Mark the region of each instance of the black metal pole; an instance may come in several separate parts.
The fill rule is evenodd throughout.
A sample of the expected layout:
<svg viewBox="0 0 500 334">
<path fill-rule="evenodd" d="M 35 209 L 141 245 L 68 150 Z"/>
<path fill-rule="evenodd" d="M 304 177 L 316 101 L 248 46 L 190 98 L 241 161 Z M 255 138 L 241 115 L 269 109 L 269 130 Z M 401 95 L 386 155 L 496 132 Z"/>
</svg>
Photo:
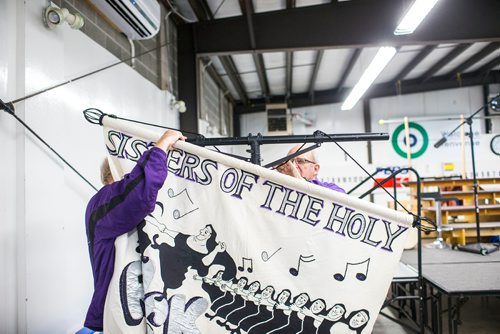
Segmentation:
<svg viewBox="0 0 500 334">
<path fill-rule="evenodd" d="M 189 138 L 185 141 L 200 146 L 213 146 L 236 145 L 249 145 L 256 140 L 260 144 L 280 144 L 303 143 L 343 142 L 376 140 L 388 140 L 390 136 L 386 133 L 345 133 L 343 134 L 329 134 L 328 136 L 318 135 L 301 135 L 279 136 L 261 136 L 260 134 L 256 136 L 250 135 L 246 137 L 234 137 L 228 138 L 226 137 L 210 138 L 201 137 Z"/>
<path fill-rule="evenodd" d="M 479 207 L 478 184 L 476 173 L 474 146 L 474 139 L 472 124 L 474 116 L 482 110 L 487 108 L 494 102 L 500 100 L 500 94 L 492 98 L 492 99 L 467 118 L 453 130 L 433 145 L 437 148 L 446 142 L 447 137 L 454 133 L 460 127 L 467 123 L 469 126 L 469 134 L 471 150 L 473 181 L 474 203 L 476 226 L 477 243 L 468 245 L 455 245 L 451 248 L 474 253 L 485 255 L 495 251 L 498 251 L 500 247 L 496 245 L 481 244 L 480 235 L 480 222 Z"/>
<path fill-rule="evenodd" d="M 472 168 L 473 178 L 474 205 L 475 207 L 476 230 L 477 236 L 477 241 L 478 245 L 481 241 L 480 236 L 480 222 L 479 207 L 478 184 L 476 173 L 475 159 L 474 144 L 473 137 L 472 120 L 470 117 L 467 121 L 469 128 L 469 135 L 471 147 Z"/>
<path fill-rule="evenodd" d="M 475 244 L 463 245 L 457 245 L 456 247 L 458 250 L 475 253 L 483 255 L 486 255 L 499 250 L 499 246 L 490 244 L 482 244 L 480 237 L 480 225 L 479 204 L 478 187 L 478 183 L 476 173 L 475 158 L 472 123 L 474 118 L 470 117 L 465 120 L 469 126 L 469 134 L 471 150 L 473 181 L 474 205 L 475 212 L 477 241 Z"/>
<path fill-rule="evenodd" d="M 260 165 L 261 160 L 260 145 L 265 144 L 280 144 L 303 143 L 314 143 L 318 146 L 324 142 L 335 142 L 381 140 L 388 140 L 390 136 L 386 133 L 357 133 L 337 134 L 325 135 L 317 132 L 312 135 L 273 136 L 262 136 L 260 133 L 256 135 L 250 135 L 246 137 L 233 137 L 229 138 L 225 137 L 211 138 L 200 136 L 189 138 L 185 141 L 202 147 L 207 146 L 240 145 L 249 145 L 251 149 L 247 151 L 251 154 L 250 162 Z M 285 161 L 291 157 L 289 156 L 265 166 L 280 164 L 280 161 Z"/>
<path fill-rule="evenodd" d="M 249 142 L 250 146 L 251 160 L 250 160 L 253 164 L 260 165 L 261 159 L 260 148 L 260 144 L 258 140 L 259 139 L 255 139 Z"/>
<path fill-rule="evenodd" d="M 370 178 L 373 177 L 380 171 L 378 170 L 376 170 L 376 171 L 369 175 L 369 176 L 359 183 L 354 187 L 347 192 L 347 194 L 351 194 L 352 193 L 362 185 L 368 181 L 372 179 Z"/>
<path fill-rule="evenodd" d="M 469 120 L 471 122 L 475 115 L 476 115 L 481 111 L 484 109 L 487 109 L 488 105 L 489 107 L 493 101 L 496 100 L 500 99 L 500 94 L 493 98 L 486 104 L 481 107 L 468 117 L 461 123 L 459 125 L 446 135 L 442 137 L 439 141 L 434 144 L 434 147 L 437 148 L 439 147 L 447 141 L 447 137 L 449 137 L 457 130 L 465 124 L 469 124 Z"/>
<path fill-rule="evenodd" d="M 420 333 L 424 333 L 425 322 L 423 321 L 427 319 L 426 312 L 424 306 L 424 302 L 425 298 L 424 293 L 422 267 L 422 242 L 421 229 L 419 226 L 418 231 L 417 256 L 418 284 L 419 311 L 420 326 Z M 421 224 L 421 179 L 419 174 L 414 168 L 410 167 L 404 167 L 394 172 L 385 179 L 380 182 L 359 197 L 360 199 L 371 193 L 376 189 L 383 186 L 385 183 L 394 178 L 400 173 L 404 171 L 410 171 L 414 173 L 416 177 L 417 193 L 416 192 L 417 200 L 417 213 L 416 217 L 420 220 L 418 224 Z"/>
<path fill-rule="evenodd" d="M 395 175 L 393 178 L 393 188 L 394 198 L 393 196 L 394 202 L 394 210 L 397 210 L 398 206 L 397 196 L 397 179 Z"/>
<path fill-rule="evenodd" d="M 420 324 L 420 333 L 424 334 L 424 328 L 426 316 L 424 312 L 424 295 L 422 265 L 422 241 L 421 230 L 419 227 L 418 232 L 417 259 L 418 281 L 419 310 Z M 421 181 L 419 173 L 417 171 L 410 167 L 409 170 L 413 171 L 416 177 L 417 193 L 417 217 L 421 217 Z"/>
</svg>

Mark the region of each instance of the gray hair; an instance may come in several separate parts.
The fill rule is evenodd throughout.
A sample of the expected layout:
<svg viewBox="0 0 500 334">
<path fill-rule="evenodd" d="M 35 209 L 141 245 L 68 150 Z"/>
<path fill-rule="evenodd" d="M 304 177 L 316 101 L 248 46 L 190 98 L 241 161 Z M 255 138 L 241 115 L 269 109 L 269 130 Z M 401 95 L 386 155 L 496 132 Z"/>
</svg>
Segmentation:
<svg viewBox="0 0 500 334">
<path fill-rule="evenodd" d="M 100 168 L 100 175 L 102 184 L 105 185 L 109 184 L 115 181 L 112 175 L 108 159 L 106 158 L 104 158 Z"/>
</svg>

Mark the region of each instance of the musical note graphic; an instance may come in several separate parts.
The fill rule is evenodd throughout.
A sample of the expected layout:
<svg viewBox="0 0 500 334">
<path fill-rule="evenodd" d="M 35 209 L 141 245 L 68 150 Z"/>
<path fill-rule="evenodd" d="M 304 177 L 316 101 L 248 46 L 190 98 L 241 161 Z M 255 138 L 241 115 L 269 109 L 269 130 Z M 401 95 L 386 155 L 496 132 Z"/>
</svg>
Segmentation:
<svg viewBox="0 0 500 334">
<path fill-rule="evenodd" d="M 366 263 L 366 269 L 362 272 L 358 271 L 355 276 L 359 281 L 365 281 L 367 277 L 369 268 L 370 260 L 370 258 L 369 258 L 365 260 L 357 263 L 350 263 L 348 262 L 345 269 L 344 274 L 338 273 L 334 274 L 334 278 L 338 281 L 343 281 L 345 278 L 348 270 L 350 266 L 360 266 Z"/>
<path fill-rule="evenodd" d="M 192 210 L 185 213 L 181 215 L 179 210 L 177 209 L 176 208 L 173 212 L 173 215 L 174 219 L 178 219 L 183 217 L 190 213 L 199 209 L 200 208 L 196 208 Z"/>
<path fill-rule="evenodd" d="M 242 266 L 238 266 L 238 270 L 240 271 L 244 271 L 245 269 L 245 264 L 247 262 L 251 263 L 250 264 L 249 266 L 246 266 L 247 267 L 246 270 L 250 273 L 254 272 L 253 271 L 253 260 L 251 258 L 247 258 L 243 257 L 242 260 Z"/>
<path fill-rule="evenodd" d="M 280 248 L 275 251 L 275 252 L 270 255 L 266 252 L 268 251 L 263 251 L 261 255 L 263 261 L 266 262 L 272 257 L 280 250 L 282 249 L 281 246 Z"/>
<path fill-rule="evenodd" d="M 190 203 L 194 205 L 194 203 L 189 194 L 186 187 L 183 190 L 176 194 L 172 188 L 169 188 L 167 191 L 168 197 L 173 198 L 179 196 L 184 193 L 190 202 Z M 199 209 L 198 207 L 197 207 L 183 214 L 182 215 L 179 209 L 174 209 L 173 214 L 173 218 L 177 220 Z"/>
<path fill-rule="evenodd" d="M 300 255 L 298 263 L 297 268 L 290 268 L 290 274 L 294 276 L 298 276 L 300 269 L 300 263 L 302 262 L 307 263 L 315 261 L 315 260 L 313 257 L 315 256 L 311 255 L 306 256 Z"/>
<path fill-rule="evenodd" d="M 182 193 L 186 193 L 187 198 L 188 198 L 191 203 L 191 204 L 195 204 L 194 203 L 190 197 L 188 191 L 187 193 L 187 188 L 184 189 L 177 194 L 175 194 L 173 189 L 171 188 L 170 187 L 167 191 L 168 196 L 171 198 L 177 197 L 178 196 L 182 194 Z"/>
</svg>

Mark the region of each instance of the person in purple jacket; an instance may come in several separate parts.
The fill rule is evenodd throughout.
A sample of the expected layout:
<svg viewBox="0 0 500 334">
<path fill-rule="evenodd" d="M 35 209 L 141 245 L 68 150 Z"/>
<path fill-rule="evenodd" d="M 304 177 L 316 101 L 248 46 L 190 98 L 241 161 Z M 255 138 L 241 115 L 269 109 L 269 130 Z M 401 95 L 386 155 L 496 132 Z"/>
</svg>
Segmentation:
<svg viewBox="0 0 500 334">
<path fill-rule="evenodd" d="M 142 154 L 136 165 L 129 174 L 125 175 L 123 179 L 115 182 L 109 171 L 109 166 L 105 163 L 101 169 L 101 176 L 104 186 L 91 199 L 88 204 L 85 217 L 87 237 L 90 257 L 94 280 L 94 291 L 84 324 L 85 328 L 77 333 L 90 333 L 103 330 L 103 312 L 107 292 L 113 273 L 115 258 L 115 251 L 114 244 L 117 237 L 134 229 L 154 210 L 158 191 L 164 184 L 167 174 L 167 152 L 177 140 L 187 139 L 178 131 L 168 130 L 161 137 L 154 146 Z"/>
<path fill-rule="evenodd" d="M 322 182 L 317 179 L 318 174 L 320 169 L 320 165 L 317 160 L 313 151 L 308 151 L 275 168 L 280 172 L 297 178 L 302 178 L 310 182 L 318 185 L 324 187 L 343 193 L 345 193 L 345 190 L 334 183 L 326 182 Z M 295 146 L 289 150 L 288 155 L 292 154 L 298 151 L 301 146 L 300 144 Z"/>
</svg>

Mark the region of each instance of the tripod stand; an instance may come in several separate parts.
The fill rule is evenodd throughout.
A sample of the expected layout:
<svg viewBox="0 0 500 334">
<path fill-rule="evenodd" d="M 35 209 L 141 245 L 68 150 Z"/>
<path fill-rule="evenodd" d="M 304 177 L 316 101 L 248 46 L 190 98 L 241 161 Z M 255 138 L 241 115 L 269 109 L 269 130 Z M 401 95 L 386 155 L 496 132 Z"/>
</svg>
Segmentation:
<svg viewBox="0 0 500 334">
<path fill-rule="evenodd" d="M 470 140 L 473 183 L 474 204 L 476 225 L 476 244 L 458 245 L 456 247 L 458 250 L 485 255 L 499 250 L 499 247 L 495 245 L 481 243 L 480 234 L 480 222 L 479 207 L 478 184 L 476 173 L 476 171 L 473 132 L 472 125 L 474 116 L 476 115 L 485 108 L 494 103 L 498 103 L 500 99 L 500 94 L 490 100 L 487 104 L 483 106 L 467 118 L 453 130 L 434 144 L 435 149 L 439 147 L 447 141 L 447 137 L 451 136 L 458 129 L 465 124 L 469 126 L 469 131 L 468 135 Z"/>
</svg>

